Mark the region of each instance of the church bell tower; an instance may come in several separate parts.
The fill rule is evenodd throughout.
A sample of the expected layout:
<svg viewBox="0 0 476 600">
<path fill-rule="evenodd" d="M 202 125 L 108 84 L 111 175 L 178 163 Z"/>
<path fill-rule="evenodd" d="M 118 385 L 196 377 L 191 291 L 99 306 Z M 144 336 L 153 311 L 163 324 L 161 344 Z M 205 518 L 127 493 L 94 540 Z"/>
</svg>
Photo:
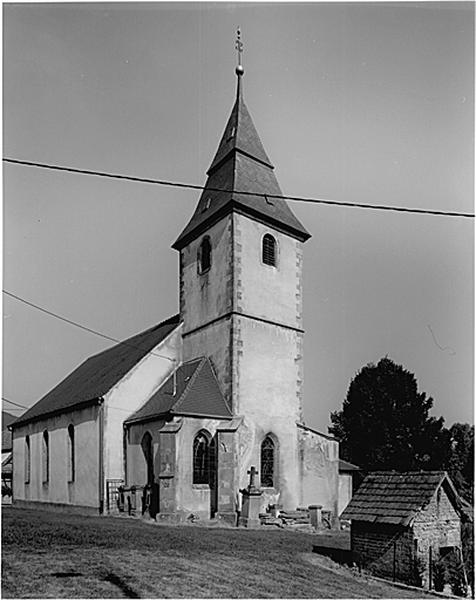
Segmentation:
<svg viewBox="0 0 476 600">
<path fill-rule="evenodd" d="M 180 312 L 183 323 L 183 361 L 205 356 L 210 358 L 224 396 L 234 415 L 243 417 L 236 446 L 236 460 L 238 465 L 237 486 L 246 485 L 247 470 L 253 465 L 257 467 L 261 485 L 270 498 L 276 496 L 287 505 L 298 504 L 298 446 L 296 422 L 301 420 L 303 326 L 302 321 L 302 246 L 310 236 L 283 199 L 272 165 L 264 149 L 243 98 L 243 68 L 241 64 L 241 42 L 238 37 L 239 63 L 236 69 L 237 81 L 236 99 L 215 156 L 207 173 L 208 179 L 192 218 L 173 245 L 180 253 Z M 272 463 L 264 465 L 263 444 L 272 445 Z"/>
</svg>

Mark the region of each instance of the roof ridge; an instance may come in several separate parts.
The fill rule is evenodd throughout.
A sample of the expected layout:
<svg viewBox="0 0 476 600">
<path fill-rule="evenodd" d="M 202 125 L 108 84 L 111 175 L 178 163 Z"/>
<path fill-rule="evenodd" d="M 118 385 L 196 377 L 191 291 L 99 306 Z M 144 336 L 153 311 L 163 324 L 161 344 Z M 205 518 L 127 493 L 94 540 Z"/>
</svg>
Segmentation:
<svg viewBox="0 0 476 600">
<path fill-rule="evenodd" d="M 74 410 L 85 403 L 93 403 L 106 394 L 129 372 L 149 354 L 154 354 L 154 349 L 159 345 L 180 326 L 180 312 L 153 326 L 88 357 L 73 369 L 58 383 L 31 406 L 11 424 L 14 428 L 31 421 L 45 418 L 49 415 Z M 135 344 L 133 340 L 138 340 Z"/>
<path fill-rule="evenodd" d="M 434 470 L 428 471 L 424 470 L 406 471 L 387 470 L 369 471 L 368 476 L 378 475 L 393 476 L 406 476 L 413 475 L 411 476 L 422 475 L 440 475 L 448 473 L 443 469 L 441 470 Z"/>
<path fill-rule="evenodd" d="M 200 371 L 202 370 L 204 362 L 207 360 L 206 357 L 198 357 L 198 358 L 181 364 L 180 367 L 184 366 L 185 364 L 189 364 L 194 362 L 199 361 L 199 363 L 196 368 L 194 372 L 187 383 L 181 395 L 173 405 L 170 410 L 172 412 L 176 412 L 176 409 L 180 407 L 183 403 L 189 392 Z"/>
<path fill-rule="evenodd" d="M 134 348 L 140 350 L 145 350 L 146 353 L 152 350 L 146 350 L 145 347 L 138 344 L 136 345 L 129 342 L 138 336 L 142 336 L 151 333 L 155 330 L 159 328 L 176 322 L 178 325 L 180 322 L 180 313 L 178 313 L 165 320 L 147 328 L 124 339 L 116 342 L 112 345 L 98 352 L 87 357 L 83 362 L 87 361 L 101 355 L 101 354 L 121 345 L 129 345 Z"/>
</svg>

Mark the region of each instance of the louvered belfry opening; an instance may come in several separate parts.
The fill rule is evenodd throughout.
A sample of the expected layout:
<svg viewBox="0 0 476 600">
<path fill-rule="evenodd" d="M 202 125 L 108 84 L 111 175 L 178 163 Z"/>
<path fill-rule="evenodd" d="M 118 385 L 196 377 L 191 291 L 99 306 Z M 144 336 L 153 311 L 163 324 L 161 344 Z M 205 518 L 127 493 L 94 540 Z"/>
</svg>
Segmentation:
<svg viewBox="0 0 476 600">
<path fill-rule="evenodd" d="M 266 234 L 263 238 L 262 249 L 262 259 L 263 263 L 272 266 L 276 266 L 276 241 L 274 237 L 270 234 Z"/>
<path fill-rule="evenodd" d="M 210 240 L 207 235 L 202 241 L 199 248 L 198 253 L 198 269 L 200 274 L 201 274 L 209 270 L 211 266 L 211 245 Z"/>
</svg>

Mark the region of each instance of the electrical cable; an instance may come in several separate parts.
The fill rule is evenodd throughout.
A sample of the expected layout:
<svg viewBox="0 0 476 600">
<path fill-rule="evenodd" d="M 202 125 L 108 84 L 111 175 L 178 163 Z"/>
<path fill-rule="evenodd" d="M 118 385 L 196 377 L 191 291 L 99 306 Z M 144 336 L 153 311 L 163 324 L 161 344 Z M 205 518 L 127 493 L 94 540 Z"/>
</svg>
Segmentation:
<svg viewBox="0 0 476 600">
<path fill-rule="evenodd" d="M 258 197 L 266 199 L 271 198 L 282 200 L 355 208 L 431 215 L 467 218 L 474 218 L 476 214 L 470 213 L 413 208 L 397 206 L 379 205 L 306 197 L 291 196 L 254 192 L 215 188 L 193 184 L 189 184 L 156 179 L 146 178 L 96 171 L 75 168 L 49 164 L 8 158 L 2 158 L 3 162 L 46 169 L 80 174 L 115 179 L 188 189 L 199 190 L 206 190 L 212 192 L 220 192 Z"/>
<path fill-rule="evenodd" d="M 117 339 L 97 331 L 57 314 L 24 299 L 19 296 L 5 290 L 2 290 L 4 294 L 15 299 L 48 315 L 93 334 L 108 340 L 139 350 L 146 351 L 155 356 L 166 359 L 175 363 L 178 361 L 167 356 L 158 354 L 148 350 L 148 349 L 123 341 Z"/>
<path fill-rule="evenodd" d="M 23 409 L 27 409 L 28 407 L 25 406 L 12 401 L 4 397 L 2 397 L 2 400 L 14 405 L 18 407 Z"/>
</svg>

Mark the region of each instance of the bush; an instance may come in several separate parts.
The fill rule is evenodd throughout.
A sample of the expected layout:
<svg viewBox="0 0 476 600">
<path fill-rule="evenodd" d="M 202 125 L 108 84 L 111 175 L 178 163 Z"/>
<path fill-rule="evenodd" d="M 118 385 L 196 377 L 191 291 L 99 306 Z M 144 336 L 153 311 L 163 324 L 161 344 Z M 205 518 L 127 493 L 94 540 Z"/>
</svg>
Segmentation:
<svg viewBox="0 0 476 600">
<path fill-rule="evenodd" d="M 446 567 L 444 563 L 440 558 L 432 563 L 432 568 L 433 584 L 435 591 L 442 592 L 448 576 Z"/>
<path fill-rule="evenodd" d="M 473 523 L 469 521 L 462 522 L 461 530 L 463 558 L 469 585 L 474 596 L 474 532 Z"/>
<path fill-rule="evenodd" d="M 4 496 L 11 497 L 12 495 L 12 490 L 8 485 L 4 484 L 2 484 L 2 497 Z"/>
<path fill-rule="evenodd" d="M 447 568 L 448 576 L 447 580 L 451 587 L 452 593 L 457 596 L 466 597 L 468 589 L 465 573 L 465 569 L 460 552 L 456 549 L 443 558 Z"/>
<path fill-rule="evenodd" d="M 457 596 L 463 597 L 467 596 L 468 587 L 466 581 L 464 573 L 464 569 L 462 563 L 458 566 L 450 570 L 449 577 L 449 581 L 451 588 L 453 594 Z"/>
<path fill-rule="evenodd" d="M 426 567 L 424 559 L 420 556 L 416 556 L 413 563 L 412 575 L 411 580 L 411 584 L 421 588 L 423 584 L 423 576 L 425 572 Z"/>
</svg>

